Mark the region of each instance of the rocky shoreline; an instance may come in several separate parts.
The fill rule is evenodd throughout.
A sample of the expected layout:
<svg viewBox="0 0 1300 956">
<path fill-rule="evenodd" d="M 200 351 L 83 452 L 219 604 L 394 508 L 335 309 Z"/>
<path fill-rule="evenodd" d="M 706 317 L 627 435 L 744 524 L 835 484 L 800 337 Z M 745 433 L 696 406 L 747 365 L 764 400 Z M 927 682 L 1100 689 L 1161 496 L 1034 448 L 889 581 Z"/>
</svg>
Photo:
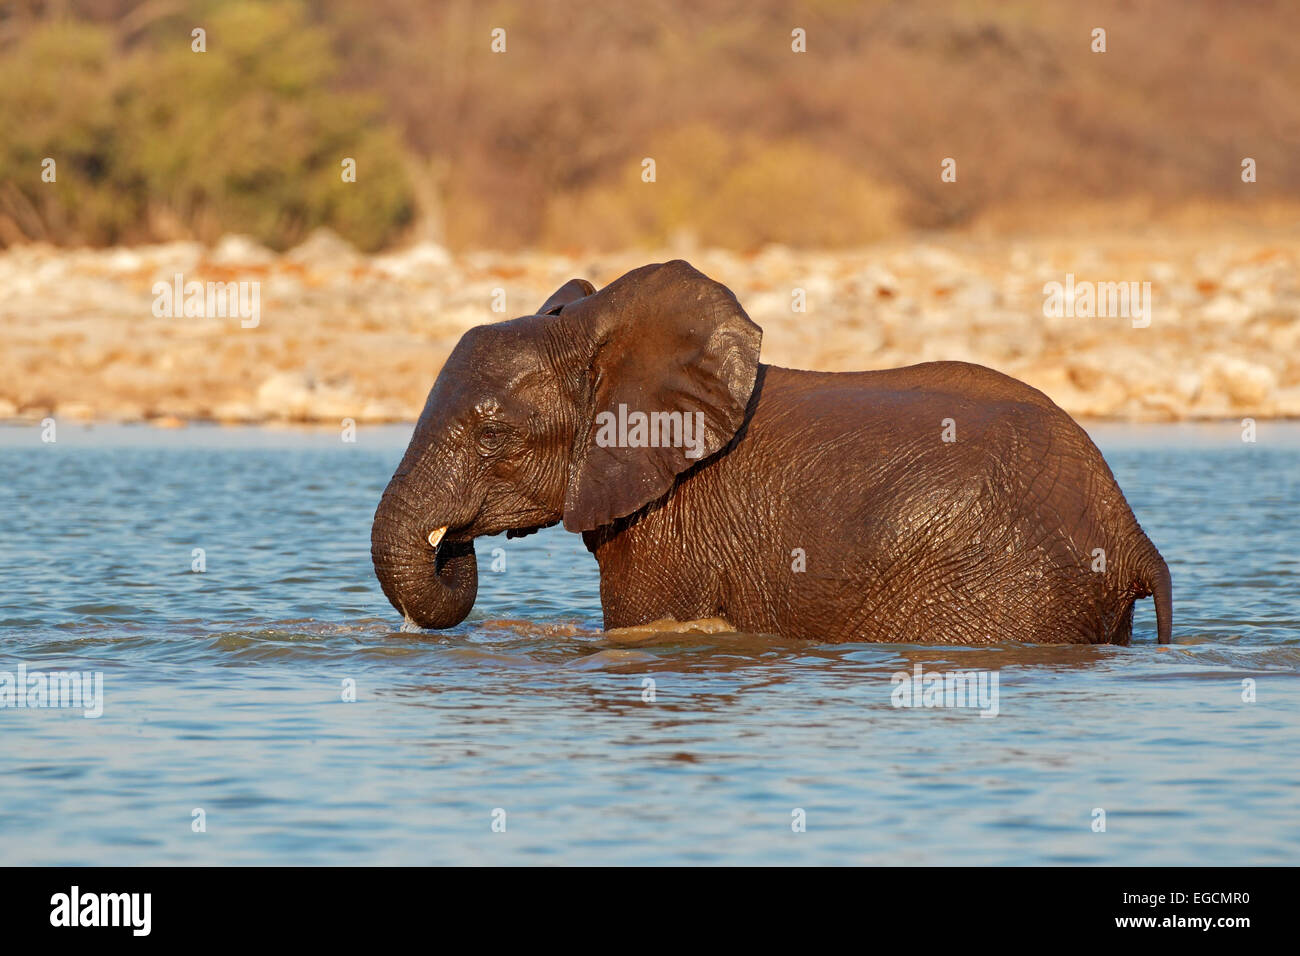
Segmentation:
<svg viewBox="0 0 1300 956">
<path fill-rule="evenodd" d="M 564 256 L 535 253 L 451 253 L 429 242 L 390 254 L 365 257 L 328 232 L 280 256 L 240 237 L 228 237 L 211 248 L 188 242 L 102 250 L 63 250 L 33 244 L 0 251 L 0 420 L 147 421 L 167 426 L 191 421 L 316 423 L 405 421 L 415 418 L 446 355 L 467 327 L 531 313 L 560 283 L 579 275 L 601 285 L 639 265 L 679 255 L 731 288 L 764 332 L 763 359 L 772 364 L 828 370 L 874 369 L 948 358 L 985 364 L 1031 383 L 1080 418 L 1149 421 L 1300 417 L 1300 235 L 1252 236 L 1225 235 L 1004 239 L 941 235 L 833 253 L 769 247 L 752 255 L 711 249 Z M 1070 288 L 1069 309 L 1053 309 L 1047 290 L 1052 282 Z M 1097 288 L 1090 315 L 1078 288 Z M 1148 325 L 1139 312 L 1142 294 L 1149 295 Z M 1116 312 L 1118 291 L 1134 296 Z"/>
</svg>

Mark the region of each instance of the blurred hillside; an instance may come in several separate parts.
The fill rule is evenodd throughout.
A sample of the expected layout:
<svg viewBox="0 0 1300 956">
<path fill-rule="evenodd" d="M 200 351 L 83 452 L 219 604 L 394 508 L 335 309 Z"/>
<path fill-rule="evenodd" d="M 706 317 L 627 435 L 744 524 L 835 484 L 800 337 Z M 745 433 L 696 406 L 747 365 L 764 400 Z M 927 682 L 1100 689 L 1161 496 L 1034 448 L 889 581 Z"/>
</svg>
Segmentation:
<svg viewBox="0 0 1300 956">
<path fill-rule="evenodd" d="M 776 242 L 797 246 L 854 246 L 917 229 L 1060 230 L 1072 225 L 1286 221 L 1300 205 L 1300 62 L 1294 54 L 1300 6 L 1292 2 L 1228 4 L 1187 0 L 1102 0 L 1074 4 L 979 0 L 915 3 L 872 0 L 648 0 L 634 4 L 451 0 L 267 0 L 13 0 L 0 4 L 0 246 L 40 240 L 68 246 L 199 240 L 240 232 L 282 251 L 325 225 L 367 252 L 423 238 L 457 249 L 534 247 L 562 251 L 689 243 L 745 250 Z M 1242 184 L 1239 164 L 1246 155 L 1258 161 L 1258 183 Z M 957 159 L 957 183 L 939 181 L 944 157 Z M 1107 53 L 1090 51 L 1094 27 L 1106 28 Z M 342 158 L 357 160 L 357 182 L 341 182 Z M 791 30 L 806 30 L 807 53 L 791 52 Z M 191 30 L 206 29 L 206 53 L 191 52 Z M 57 182 L 40 180 L 45 156 L 57 160 Z M 656 183 L 640 180 L 645 157 L 656 160 Z M 493 28 L 505 29 L 506 52 L 491 50 Z"/>
</svg>

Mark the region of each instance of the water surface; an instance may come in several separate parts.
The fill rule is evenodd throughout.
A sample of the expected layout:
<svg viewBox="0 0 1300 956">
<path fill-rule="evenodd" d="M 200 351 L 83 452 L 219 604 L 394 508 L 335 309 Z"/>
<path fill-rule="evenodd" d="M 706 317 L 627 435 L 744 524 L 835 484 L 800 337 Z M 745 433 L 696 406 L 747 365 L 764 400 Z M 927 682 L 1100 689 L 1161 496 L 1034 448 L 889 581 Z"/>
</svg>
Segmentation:
<svg viewBox="0 0 1300 956">
<path fill-rule="evenodd" d="M 1256 444 L 1242 443 L 1238 425 L 1091 428 L 1140 520 L 1169 562 L 1175 585 L 1175 645 L 1156 646 L 1151 601 L 1137 605 L 1133 647 L 963 649 L 862 644 L 827 646 L 721 633 L 610 638 L 600 632 L 597 567 L 578 537 L 555 528 L 522 539 L 481 538 L 479 600 L 469 620 L 449 632 L 402 633 L 369 568 L 369 527 L 375 504 L 409 437 L 409 428 L 362 428 L 352 445 L 330 431 L 60 426 L 56 444 L 42 444 L 39 427 L 0 427 L 0 669 L 102 671 L 103 716 L 89 720 L 73 709 L 0 709 L 0 845 L 5 863 L 184 864 L 271 863 L 1007 863 L 1184 864 L 1296 863 L 1300 855 L 1300 561 L 1298 557 L 1300 425 L 1261 423 Z M 972 709 L 893 708 L 891 676 L 920 664 L 925 671 L 978 670 L 998 675 L 999 715 L 989 720 Z M 1255 681 L 1256 701 L 1242 701 L 1245 679 Z M 1105 810 L 1106 832 L 1094 832 L 1095 809 Z M 791 830 L 797 809 L 806 816 L 806 832 Z M 194 832 L 194 810 L 202 809 L 207 831 Z M 505 811 L 505 832 L 492 830 L 496 810 Z"/>
</svg>

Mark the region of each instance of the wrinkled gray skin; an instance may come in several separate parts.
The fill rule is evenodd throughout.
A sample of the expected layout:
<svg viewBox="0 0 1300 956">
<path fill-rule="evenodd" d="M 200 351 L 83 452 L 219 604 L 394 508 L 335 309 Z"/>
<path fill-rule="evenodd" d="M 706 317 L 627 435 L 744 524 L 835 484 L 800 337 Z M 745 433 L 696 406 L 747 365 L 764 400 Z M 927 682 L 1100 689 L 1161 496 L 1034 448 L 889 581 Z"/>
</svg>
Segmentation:
<svg viewBox="0 0 1300 956">
<path fill-rule="evenodd" d="M 1134 600 L 1154 594 L 1160 641 L 1171 639 L 1171 588 L 1166 564 L 1139 526 L 1101 455 L 1083 431 L 1041 392 L 993 370 L 947 361 L 878 372 L 824 373 L 777 368 L 758 362 L 761 333 L 726 288 L 679 261 L 637 269 L 598 292 L 582 279 L 565 284 L 536 315 L 469 330 L 440 372 L 403 458 L 378 507 L 371 532 L 376 575 L 393 606 L 424 628 L 447 628 L 465 619 L 478 590 L 473 538 L 498 533 L 524 534 L 563 521 L 598 558 L 605 627 L 631 626 L 662 618 L 723 617 L 741 630 L 828 641 L 1128 643 Z M 605 447 L 596 441 L 599 411 L 616 411 L 621 402 L 630 410 L 703 412 L 703 458 L 689 458 L 685 447 Z M 431 530 L 449 528 L 436 549 L 427 541 Z M 957 441 L 943 441 L 946 419 L 952 419 Z"/>
</svg>

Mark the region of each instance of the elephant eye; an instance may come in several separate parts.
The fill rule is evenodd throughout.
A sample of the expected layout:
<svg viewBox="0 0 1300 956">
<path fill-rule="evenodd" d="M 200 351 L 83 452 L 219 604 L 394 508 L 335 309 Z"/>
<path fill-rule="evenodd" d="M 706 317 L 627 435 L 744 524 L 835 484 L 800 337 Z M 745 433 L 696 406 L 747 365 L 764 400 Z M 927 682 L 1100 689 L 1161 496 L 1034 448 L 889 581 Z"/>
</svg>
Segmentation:
<svg viewBox="0 0 1300 956">
<path fill-rule="evenodd" d="M 508 436 L 508 429 L 500 423 L 488 422 L 481 426 L 478 433 L 478 441 L 484 448 L 494 449 L 500 446 Z"/>
</svg>

